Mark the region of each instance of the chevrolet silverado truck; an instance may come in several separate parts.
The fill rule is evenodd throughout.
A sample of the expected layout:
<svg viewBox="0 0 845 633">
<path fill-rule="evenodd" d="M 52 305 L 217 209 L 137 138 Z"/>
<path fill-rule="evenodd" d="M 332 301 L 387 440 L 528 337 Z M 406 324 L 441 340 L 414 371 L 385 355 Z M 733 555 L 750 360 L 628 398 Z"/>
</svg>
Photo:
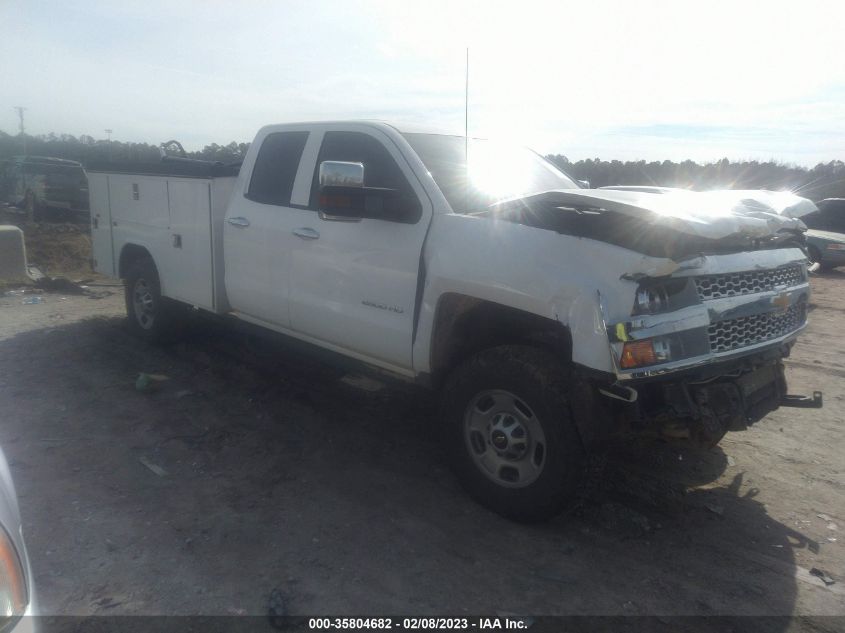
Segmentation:
<svg viewBox="0 0 845 633">
<path fill-rule="evenodd" d="M 810 290 L 801 216 L 816 210 L 810 201 L 784 192 L 664 192 L 587 190 L 532 151 L 480 139 L 406 131 L 378 122 L 319 122 L 262 127 L 240 166 L 176 159 L 88 172 L 95 270 L 124 279 L 129 326 L 137 334 L 152 341 L 172 334 L 186 306 L 247 322 L 369 368 L 437 390 L 441 403 L 438 420 L 455 473 L 472 496 L 494 511 L 519 520 L 542 520 L 572 506 L 590 453 L 610 442 L 643 436 L 710 446 L 789 401 L 782 362 L 806 325 Z"/>
</svg>

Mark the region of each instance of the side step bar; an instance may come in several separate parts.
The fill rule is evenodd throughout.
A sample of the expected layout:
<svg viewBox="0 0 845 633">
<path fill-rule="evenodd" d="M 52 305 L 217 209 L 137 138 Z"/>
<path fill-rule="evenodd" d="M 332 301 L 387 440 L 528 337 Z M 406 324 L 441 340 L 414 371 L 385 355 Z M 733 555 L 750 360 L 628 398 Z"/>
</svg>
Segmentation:
<svg viewBox="0 0 845 633">
<path fill-rule="evenodd" d="M 783 396 L 779 406 L 786 407 L 809 408 L 822 408 L 823 404 L 823 396 L 821 391 L 814 391 L 812 396 L 788 395 Z"/>
</svg>

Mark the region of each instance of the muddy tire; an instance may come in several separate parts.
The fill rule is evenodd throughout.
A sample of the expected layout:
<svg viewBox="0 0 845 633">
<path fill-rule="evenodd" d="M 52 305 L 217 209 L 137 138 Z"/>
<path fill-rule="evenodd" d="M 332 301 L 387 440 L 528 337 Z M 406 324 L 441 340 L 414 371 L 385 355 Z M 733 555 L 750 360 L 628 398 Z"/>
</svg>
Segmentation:
<svg viewBox="0 0 845 633">
<path fill-rule="evenodd" d="M 181 321 L 178 306 L 171 301 L 161 296 L 159 276 L 155 265 L 150 258 L 137 259 L 130 267 L 126 275 L 125 298 L 129 328 L 136 335 L 149 342 L 158 343 L 173 340 L 178 334 Z"/>
<path fill-rule="evenodd" d="M 568 394 L 573 377 L 567 367 L 548 352 L 527 346 L 502 346 L 480 352 L 455 369 L 444 387 L 441 412 L 452 466 L 461 483 L 478 502 L 505 517 L 524 522 L 543 521 L 574 507 L 585 472 L 585 452 L 570 409 Z"/>
</svg>

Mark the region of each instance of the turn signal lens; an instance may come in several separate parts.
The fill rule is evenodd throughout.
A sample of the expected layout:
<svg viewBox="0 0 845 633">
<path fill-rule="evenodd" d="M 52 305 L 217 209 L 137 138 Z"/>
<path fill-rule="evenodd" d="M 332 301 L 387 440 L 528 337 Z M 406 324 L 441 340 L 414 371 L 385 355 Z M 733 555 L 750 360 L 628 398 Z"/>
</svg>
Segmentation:
<svg viewBox="0 0 845 633">
<path fill-rule="evenodd" d="M 625 369 L 654 364 L 657 362 L 652 340 L 643 340 L 645 341 L 627 342 L 624 344 L 621 358 L 621 368 Z"/>
<path fill-rule="evenodd" d="M 670 361 L 672 357 L 670 341 L 668 337 L 657 337 L 659 338 L 649 339 L 638 341 L 629 341 L 624 344 L 620 364 L 622 369 L 626 369 L 662 363 Z"/>
<path fill-rule="evenodd" d="M 28 601 L 24 576 L 19 556 L 13 544 L 4 529 L 0 528 L 0 617 L 11 617 L 24 615 Z"/>
</svg>

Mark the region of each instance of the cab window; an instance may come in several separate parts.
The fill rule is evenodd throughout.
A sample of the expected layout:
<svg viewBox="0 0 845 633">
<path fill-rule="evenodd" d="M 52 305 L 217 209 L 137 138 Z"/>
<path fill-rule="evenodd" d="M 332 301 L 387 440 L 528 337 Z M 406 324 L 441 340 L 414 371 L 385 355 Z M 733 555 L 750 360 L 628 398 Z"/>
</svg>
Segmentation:
<svg viewBox="0 0 845 633">
<path fill-rule="evenodd" d="M 307 131 L 295 132 L 282 132 L 269 134 L 263 141 L 256 160 L 246 197 L 256 202 L 274 205 L 289 206 L 293 185 L 308 135 Z"/>
<path fill-rule="evenodd" d="M 325 161 L 361 162 L 364 166 L 364 186 L 397 190 L 400 195 L 398 204 L 384 220 L 406 223 L 416 223 L 421 216 L 421 207 L 418 199 L 399 166 L 383 144 L 371 135 L 357 132 L 327 132 L 324 137 L 313 177 L 311 195 L 311 208 L 316 209 L 319 196 L 319 164 Z"/>
</svg>

